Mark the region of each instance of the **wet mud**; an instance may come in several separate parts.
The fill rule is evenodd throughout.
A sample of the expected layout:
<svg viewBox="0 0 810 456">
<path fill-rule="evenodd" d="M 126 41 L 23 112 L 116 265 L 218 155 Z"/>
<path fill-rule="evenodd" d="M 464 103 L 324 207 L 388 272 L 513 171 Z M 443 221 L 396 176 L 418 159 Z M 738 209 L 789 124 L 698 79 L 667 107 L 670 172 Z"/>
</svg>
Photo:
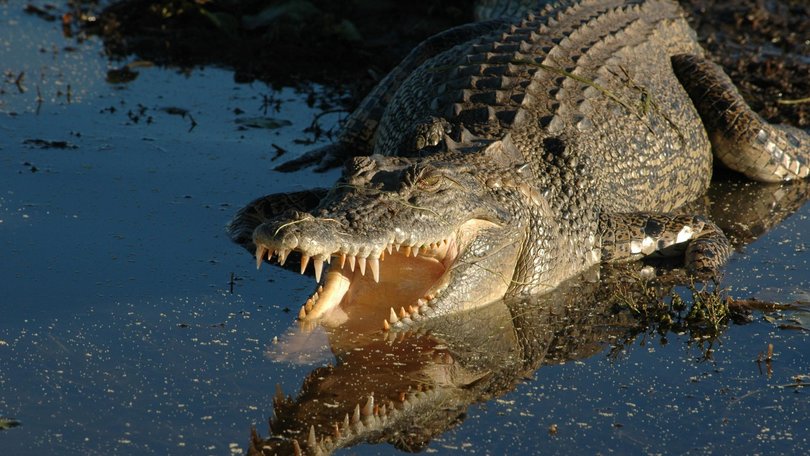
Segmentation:
<svg viewBox="0 0 810 456">
<path fill-rule="evenodd" d="M 95 6 L 79 2 L 64 19 L 67 26 L 102 36 L 109 57 L 125 59 L 132 55 L 160 64 L 191 68 L 198 65 L 217 65 L 233 69 L 237 81 L 259 80 L 280 86 L 316 82 L 347 89 L 350 95 L 341 101 L 349 109 L 417 44 L 430 35 L 473 20 L 470 1 L 334 1 L 318 0 L 193 2 L 185 0 L 122 0 L 104 9 L 98 14 L 90 13 Z M 810 95 L 810 4 L 801 0 L 680 0 L 704 46 L 740 87 L 746 100 L 769 121 L 810 127 L 810 101 L 798 102 Z"/>
</svg>

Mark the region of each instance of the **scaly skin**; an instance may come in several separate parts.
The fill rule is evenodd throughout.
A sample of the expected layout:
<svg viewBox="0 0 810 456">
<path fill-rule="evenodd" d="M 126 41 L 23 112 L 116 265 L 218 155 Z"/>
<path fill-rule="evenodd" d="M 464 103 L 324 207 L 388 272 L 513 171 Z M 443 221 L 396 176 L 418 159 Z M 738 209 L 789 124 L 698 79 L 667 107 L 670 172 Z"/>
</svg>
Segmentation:
<svg viewBox="0 0 810 456">
<path fill-rule="evenodd" d="M 319 202 L 297 211 L 281 210 L 265 219 L 244 243 L 254 249 L 258 262 L 300 253 L 302 273 L 312 258 L 320 288 L 298 313 L 302 321 L 346 322 L 353 302 L 383 301 L 391 306 L 380 314 L 384 327 L 479 306 L 505 296 L 548 292 L 562 281 L 602 261 L 624 261 L 685 251 L 686 269 L 696 275 L 710 275 L 725 262 L 730 250 L 723 232 L 707 218 L 673 212 L 705 193 L 712 176 L 712 146 L 720 161 L 756 180 L 779 181 L 807 177 L 810 139 L 803 130 L 767 124 L 747 107 L 720 68 L 707 61 L 680 9 L 672 0 L 582 0 L 564 2 L 517 20 L 496 19 L 451 30 L 420 45 L 364 102 L 336 143 L 300 161 L 308 163 L 319 157 L 327 164 L 357 153 L 374 155 L 350 159 L 341 179 Z M 252 210 L 250 206 L 233 222 L 234 238 L 247 238 L 242 218 Z M 321 282 L 324 261 L 333 263 Z"/>
</svg>

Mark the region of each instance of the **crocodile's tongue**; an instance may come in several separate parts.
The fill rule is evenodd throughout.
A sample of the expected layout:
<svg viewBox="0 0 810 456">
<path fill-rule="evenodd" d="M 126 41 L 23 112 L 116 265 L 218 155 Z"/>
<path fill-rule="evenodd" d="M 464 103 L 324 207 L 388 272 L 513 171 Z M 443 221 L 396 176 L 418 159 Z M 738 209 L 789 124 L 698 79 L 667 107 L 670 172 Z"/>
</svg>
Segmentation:
<svg viewBox="0 0 810 456">
<path fill-rule="evenodd" d="M 350 323 L 353 329 L 379 329 L 383 321 L 389 317 L 391 310 L 407 309 L 425 296 L 440 279 L 445 272 L 445 266 L 438 258 L 426 256 L 410 257 L 402 253 L 393 253 L 380 262 L 380 279 L 377 283 L 370 274 L 363 274 L 358 270 L 352 271 L 348 264 L 341 268 L 339 264 L 333 263 L 326 275 L 323 287 L 305 306 L 307 320 L 317 320 L 322 324 L 332 327 Z"/>
</svg>

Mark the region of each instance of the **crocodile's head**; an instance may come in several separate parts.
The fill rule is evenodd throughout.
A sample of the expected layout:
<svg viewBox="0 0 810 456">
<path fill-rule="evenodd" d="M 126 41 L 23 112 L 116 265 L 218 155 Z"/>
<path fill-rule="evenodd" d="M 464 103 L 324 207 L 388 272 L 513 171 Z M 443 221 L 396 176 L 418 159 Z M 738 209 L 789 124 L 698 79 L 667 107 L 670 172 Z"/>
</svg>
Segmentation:
<svg viewBox="0 0 810 456">
<path fill-rule="evenodd" d="M 319 286 L 316 293 L 303 305 L 299 313 L 300 320 L 340 324 L 350 319 L 373 318 L 377 325 L 403 324 L 433 314 L 462 310 L 486 304 L 504 296 L 511 284 L 526 231 L 519 220 L 521 206 L 517 200 L 543 200 L 538 192 L 524 183 L 526 166 L 491 158 L 503 153 L 503 143 L 496 142 L 487 153 L 475 154 L 451 153 L 421 158 L 373 156 L 356 158 L 348 163 L 341 179 L 314 210 L 266 221 L 255 229 L 252 236 L 257 262 L 276 260 L 283 263 L 292 252 L 300 253 L 302 274 L 311 260 Z"/>
</svg>

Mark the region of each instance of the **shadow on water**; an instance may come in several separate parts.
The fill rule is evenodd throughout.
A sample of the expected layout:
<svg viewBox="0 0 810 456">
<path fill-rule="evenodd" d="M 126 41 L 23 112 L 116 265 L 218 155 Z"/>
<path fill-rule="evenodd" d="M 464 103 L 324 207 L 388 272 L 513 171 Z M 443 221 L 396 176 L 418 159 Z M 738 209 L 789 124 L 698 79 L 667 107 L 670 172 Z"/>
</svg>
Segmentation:
<svg viewBox="0 0 810 456">
<path fill-rule="evenodd" d="M 344 101 L 343 95 L 311 86 L 305 91 L 233 83 L 234 73 L 213 68 L 171 71 L 152 65 L 167 37 L 147 41 L 122 33 L 120 37 L 156 47 L 126 64 L 102 56 L 112 48 L 69 21 L 67 33 L 61 21 L 65 12 L 83 20 L 73 1 L 63 8 L 38 2 L 0 1 L 0 436 L 0 454 L 238 454 L 267 445 L 308 448 L 310 428 L 314 427 L 316 446 L 337 433 L 352 454 L 390 454 L 393 446 L 408 451 L 438 452 L 591 454 L 596 453 L 807 453 L 810 409 L 805 393 L 810 363 L 807 311 L 783 305 L 810 302 L 807 187 L 745 184 L 729 180 L 714 184 L 712 213 L 738 247 L 719 289 L 741 324 L 720 323 L 718 333 L 695 329 L 687 322 L 694 294 L 686 287 L 640 285 L 634 270 L 602 271 L 600 281 L 584 276 L 557 293 L 531 301 L 499 302 L 480 312 L 437 321 L 424 333 L 392 333 L 286 329 L 311 291 L 311 278 L 277 269 L 255 271 L 253 260 L 229 241 L 223 228 L 238 207 L 257 195 L 330 185 L 336 174 L 270 173 L 283 151 L 299 151 L 320 140 L 313 119 L 327 132 L 342 114 L 325 114 L 319 99 Z M 265 422 L 274 401 L 273 437 L 248 438 L 251 425 Z M 757 7 L 738 21 L 748 27 L 783 15 Z M 790 82 L 791 67 L 778 79 L 785 93 L 801 96 L 806 79 Z M 767 80 L 780 67 L 771 63 L 752 66 L 750 74 Z M 792 106 L 781 114 L 801 125 L 806 107 Z M 367 51 L 357 58 L 384 73 L 386 64 Z M 240 80 L 264 79 L 260 69 L 235 69 Z M 276 383 L 295 396 L 274 395 Z M 303 73 L 285 82 L 319 78 Z M 771 45 L 762 62 L 776 60 Z M 171 2 L 198 8 L 206 2 Z M 334 13 L 330 23 L 351 19 Z M 328 56 L 345 65 L 341 53 Z M 782 43 L 798 38 L 787 32 Z M 687 303 L 682 310 L 673 293 Z M 275 69 L 285 74 L 292 64 Z"/>
</svg>

